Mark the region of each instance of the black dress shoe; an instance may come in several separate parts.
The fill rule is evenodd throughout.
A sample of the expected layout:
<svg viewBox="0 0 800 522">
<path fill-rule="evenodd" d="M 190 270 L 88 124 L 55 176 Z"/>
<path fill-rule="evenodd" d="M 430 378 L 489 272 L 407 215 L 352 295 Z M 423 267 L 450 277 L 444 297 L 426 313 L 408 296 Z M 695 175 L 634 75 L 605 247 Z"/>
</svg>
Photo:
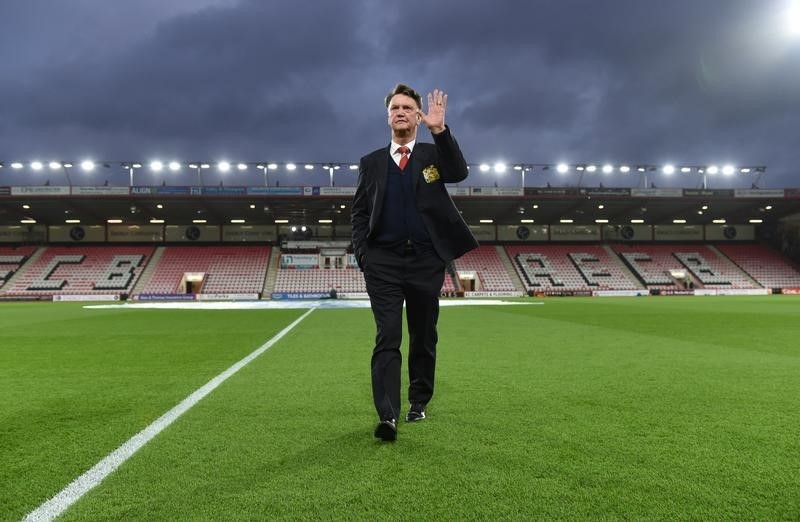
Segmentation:
<svg viewBox="0 0 800 522">
<path fill-rule="evenodd" d="M 412 406 L 410 410 L 407 413 L 406 418 L 405 418 L 407 422 L 417 422 L 426 419 L 425 411 L 424 407 L 418 407 Z"/>
<path fill-rule="evenodd" d="M 383 440 L 384 441 L 395 441 L 397 437 L 397 432 L 396 423 L 394 419 L 389 420 L 384 420 L 379 422 L 375 430 L 374 435 L 375 437 Z"/>
</svg>

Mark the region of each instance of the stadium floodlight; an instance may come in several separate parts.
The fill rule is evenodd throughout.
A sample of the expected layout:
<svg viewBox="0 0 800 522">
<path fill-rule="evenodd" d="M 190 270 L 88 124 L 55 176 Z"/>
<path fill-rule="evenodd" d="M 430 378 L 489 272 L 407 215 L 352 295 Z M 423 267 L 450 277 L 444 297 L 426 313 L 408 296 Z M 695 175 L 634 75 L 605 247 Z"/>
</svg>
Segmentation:
<svg viewBox="0 0 800 522">
<path fill-rule="evenodd" d="M 630 171 L 630 167 L 627 165 L 623 165 L 618 169 L 623 173 L 629 173 Z"/>
<path fill-rule="evenodd" d="M 581 165 L 577 165 L 579 166 L 576 166 L 576 170 L 581 172 L 585 170 L 585 166 Z"/>
<path fill-rule="evenodd" d="M 569 224 L 573 223 L 573 220 L 571 219 L 560 219 L 560 223 L 565 224 Z"/>
<path fill-rule="evenodd" d="M 486 224 L 490 224 L 494 222 L 493 219 L 481 219 L 480 218 L 479 223 Z"/>
<path fill-rule="evenodd" d="M 753 219 L 749 219 L 749 223 L 754 224 L 759 224 L 764 222 L 762 221 L 764 220 L 755 218 Z"/>
<path fill-rule="evenodd" d="M 42 169 L 44 167 L 43 166 L 42 162 L 38 161 L 33 161 L 30 166 L 33 170 L 38 171 Z"/>
<path fill-rule="evenodd" d="M 631 219 L 630 222 L 632 224 L 643 224 L 644 222 L 644 220 L 642 219 Z"/>
<path fill-rule="evenodd" d="M 319 218 L 318 223 L 323 224 L 330 224 L 334 221 L 331 219 L 320 219 Z"/>
<path fill-rule="evenodd" d="M 66 219 L 65 222 L 67 224 L 80 224 L 82 220 L 78 219 Z"/>
<path fill-rule="evenodd" d="M 73 166 L 73 164 L 71 162 L 67 162 L 62 165 L 67 168 L 72 168 Z"/>
<path fill-rule="evenodd" d="M 289 222 L 289 220 L 285 219 L 275 219 L 274 222 L 276 224 L 288 224 Z"/>
<path fill-rule="evenodd" d="M 210 168 L 210 164 L 206 163 L 201 163 L 200 165 L 200 169 L 208 169 Z"/>
<path fill-rule="evenodd" d="M 13 162 L 11 165 L 12 169 L 18 170 L 23 168 L 24 165 L 22 163 L 18 162 Z"/>
<path fill-rule="evenodd" d="M 703 210 L 707 210 L 708 209 L 708 205 L 704 205 L 700 208 Z"/>
<path fill-rule="evenodd" d="M 533 204 L 532 207 L 533 209 L 537 209 L 539 208 L 538 204 Z"/>
<path fill-rule="evenodd" d="M 286 170 L 291 171 L 292 171 L 296 170 L 297 166 L 293 163 L 287 163 L 286 166 Z"/>
<path fill-rule="evenodd" d="M 197 169 L 199 168 L 199 164 L 194 163 L 190 163 L 189 166 L 189 168 L 193 169 Z"/>
<path fill-rule="evenodd" d="M 706 168 L 706 172 L 709 174 L 714 175 L 718 173 L 719 171 L 719 167 L 715 165 L 711 165 Z"/>
<path fill-rule="evenodd" d="M 530 224 L 534 223 L 534 220 L 532 219 L 522 219 L 521 218 L 520 223 Z"/>
<path fill-rule="evenodd" d="M 358 165 L 352 164 L 349 166 L 350 171 L 351 170 L 358 170 Z"/>
<path fill-rule="evenodd" d="M 689 173 L 691 172 L 691 168 L 689 167 L 681 167 L 680 171 L 682 172 L 680 173 Z"/>
<path fill-rule="evenodd" d="M 243 219 L 231 219 L 230 222 L 232 224 L 243 224 L 247 221 Z"/>
<path fill-rule="evenodd" d="M 645 166 L 638 166 L 637 169 L 637 171 L 641 173 L 646 171 L 647 170 Z"/>
<path fill-rule="evenodd" d="M 607 219 L 595 219 L 595 222 L 599 224 L 605 224 L 609 223 L 609 220 Z"/>
<path fill-rule="evenodd" d="M 499 174 L 505 172 L 507 168 L 507 164 L 500 162 L 498 162 L 493 165 L 493 168 L 494 172 Z"/>
<path fill-rule="evenodd" d="M 86 172 L 88 172 L 92 171 L 95 167 L 95 165 L 93 161 L 89 160 L 83 160 L 81 163 L 81 169 Z"/>
<path fill-rule="evenodd" d="M 254 204 L 250 204 L 249 207 L 251 209 L 255 209 L 256 207 L 256 205 Z"/>
<path fill-rule="evenodd" d="M 248 167 L 247 164 L 243 163 L 239 163 L 237 164 L 237 168 L 240 172 L 241 171 L 247 170 Z"/>
<path fill-rule="evenodd" d="M 163 224 L 165 220 L 161 219 L 154 218 L 149 220 L 149 222 L 152 224 Z"/>
<path fill-rule="evenodd" d="M 768 205 L 764 207 L 766 211 L 767 210 L 772 210 L 772 205 Z"/>
<path fill-rule="evenodd" d="M 722 167 L 722 171 L 723 175 L 729 176 L 735 173 L 735 167 L 731 165 L 726 165 Z"/>
<path fill-rule="evenodd" d="M 345 209 L 346 207 L 346 205 L 345 204 L 341 204 L 340 207 L 341 209 Z"/>
<path fill-rule="evenodd" d="M 22 224 L 35 224 L 38 222 L 34 219 L 23 219 L 19 221 Z"/>
<path fill-rule="evenodd" d="M 602 172 L 606 174 L 609 174 L 613 172 L 614 168 L 613 166 L 609 164 L 605 164 L 602 168 Z"/>
<path fill-rule="evenodd" d="M 152 171 L 156 172 L 160 172 L 163 168 L 163 164 L 160 160 L 155 160 L 150 163 L 150 167 Z"/>
<path fill-rule="evenodd" d="M 307 227 L 304 225 L 300 227 L 300 229 L 302 232 L 306 232 L 307 231 Z"/>
<path fill-rule="evenodd" d="M 290 230 L 294 233 L 295 232 L 297 232 L 297 227 L 295 226 L 291 226 Z"/>
<path fill-rule="evenodd" d="M 107 219 L 107 223 L 110 224 L 121 224 L 123 220 L 119 219 Z"/>
<path fill-rule="evenodd" d="M 229 162 L 225 161 L 222 161 L 218 163 L 218 169 L 222 172 L 226 172 L 230 171 L 231 166 Z"/>
<path fill-rule="evenodd" d="M 726 219 L 715 219 L 714 218 L 713 223 L 718 224 L 724 224 L 726 223 Z"/>
<path fill-rule="evenodd" d="M 746 174 L 751 172 L 751 169 L 746 167 L 741 169 L 740 168 L 740 172 Z"/>
<path fill-rule="evenodd" d="M 596 207 L 601 210 L 604 209 L 604 205 L 602 204 L 600 204 Z"/>
<path fill-rule="evenodd" d="M 62 167 L 62 164 L 58 162 L 54 161 L 51 161 L 49 164 L 50 169 L 52 170 L 56 170 Z"/>
<path fill-rule="evenodd" d="M 180 170 L 181 166 L 179 162 L 175 161 L 171 161 L 168 166 L 171 171 L 175 172 L 179 170 Z"/>
<path fill-rule="evenodd" d="M 704 211 L 702 210 L 698 210 L 697 213 L 699 215 L 703 215 L 704 213 Z"/>
<path fill-rule="evenodd" d="M 568 164 L 563 163 L 559 163 L 556 168 L 557 172 L 562 174 L 568 172 L 569 168 Z"/>
<path fill-rule="evenodd" d="M 663 166 L 662 171 L 664 174 L 669 175 L 673 174 L 675 171 L 675 166 L 671 164 L 667 164 Z"/>
<path fill-rule="evenodd" d="M 487 172 L 489 169 L 490 171 L 490 166 L 487 164 L 483 163 L 479 165 L 479 170 L 482 172 Z"/>
<path fill-rule="evenodd" d="M 513 168 L 513 170 L 515 170 L 519 171 L 523 169 L 523 166 L 521 165 L 514 165 Z"/>
<path fill-rule="evenodd" d="M 132 166 L 133 169 L 138 169 L 142 168 L 142 164 L 137 162 L 135 163 L 133 163 Z"/>
<path fill-rule="evenodd" d="M 23 203 L 22 208 L 26 210 L 30 209 L 30 205 L 26 204 L 24 204 Z"/>
<path fill-rule="evenodd" d="M 596 171 L 597 169 L 596 165 L 591 164 L 586 166 L 586 171 L 591 173 Z"/>
<path fill-rule="evenodd" d="M 206 224 L 207 222 L 207 220 L 203 219 L 193 219 L 193 224 Z"/>
<path fill-rule="evenodd" d="M 312 170 L 314 169 L 314 165 L 312 164 L 305 164 L 304 167 L 307 170 Z"/>
<path fill-rule="evenodd" d="M 270 170 L 277 170 L 278 166 L 276 163 L 271 163 L 267 165 L 267 168 Z"/>
<path fill-rule="evenodd" d="M 686 220 L 685 219 L 677 218 L 678 219 L 673 219 L 673 221 L 671 221 L 675 224 L 685 224 L 686 222 Z"/>
</svg>

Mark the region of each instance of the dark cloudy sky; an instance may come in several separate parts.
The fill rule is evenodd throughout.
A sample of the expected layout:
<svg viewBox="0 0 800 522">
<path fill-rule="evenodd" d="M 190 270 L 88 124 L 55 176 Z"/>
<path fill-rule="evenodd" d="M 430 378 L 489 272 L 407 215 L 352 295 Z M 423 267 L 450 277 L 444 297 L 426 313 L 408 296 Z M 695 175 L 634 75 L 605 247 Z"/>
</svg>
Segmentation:
<svg viewBox="0 0 800 522">
<path fill-rule="evenodd" d="M 767 165 L 761 187 L 797 187 L 800 158 L 800 34 L 790 35 L 786 12 L 793 0 L 442 0 L 391 2 L 372 0 L 312 1 L 252 0 L 3 0 L 0 4 L 0 158 L 1 162 L 61 159 L 162 160 L 357 162 L 360 156 L 389 142 L 382 96 L 397 82 L 406 82 L 425 92 L 438 87 L 450 93 L 447 119 L 470 162 L 708 164 Z M 496 177 L 503 186 L 520 183 L 512 172 Z M 714 185 L 749 186 L 749 180 L 713 180 Z M 636 179 L 611 177 L 607 185 L 636 185 Z M 697 178 L 659 182 L 694 187 Z M 548 174 L 532 175 L 526 183 L 540 185 Z M 576 183 L 568 175 L 559 183 Z M 0 176 L 13 175 L 7 166 Z"/>
</svg>

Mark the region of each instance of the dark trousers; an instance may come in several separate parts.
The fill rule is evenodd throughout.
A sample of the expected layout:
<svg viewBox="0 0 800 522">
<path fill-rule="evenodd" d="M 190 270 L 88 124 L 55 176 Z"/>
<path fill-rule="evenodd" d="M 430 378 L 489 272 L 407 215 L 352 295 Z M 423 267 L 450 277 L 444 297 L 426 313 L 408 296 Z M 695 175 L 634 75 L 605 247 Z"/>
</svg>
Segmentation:
<svg viewBox="0 0 800 522">
<path fill-rule="evenodd" d="M 426 406 L 433 394 L 435 370 L 437 335 L 436 327 L 439 313 L 439 295 L 444 280 L 445 264 L 433 250 L 418 253 L 411 249 L 391 249 L 369 246 L 365 257 L 364 272 L 366 284 L 377 329 L 376 341 L 372 357 L 372 385 L 375 407 L 381 420 L 398 419 L 400 410 L 402 319 L 404 300 L 406 307 L 406 314 L 409 337 L 409 358 L 408 362 L 409 382 L 408 400 L 413 405 Z"/>
</svg>

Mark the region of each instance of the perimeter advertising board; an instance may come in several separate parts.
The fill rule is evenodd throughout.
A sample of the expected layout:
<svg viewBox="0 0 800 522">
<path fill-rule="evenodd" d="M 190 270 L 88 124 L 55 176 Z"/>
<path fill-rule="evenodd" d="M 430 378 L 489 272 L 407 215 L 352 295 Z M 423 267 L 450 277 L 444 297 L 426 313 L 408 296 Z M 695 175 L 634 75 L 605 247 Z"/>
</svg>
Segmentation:
<svg viewBox="0 0 800 522">
<path fill-rule="evenodd" d="M 263 225 L 227 225 L 222 227 L 222 240 L 225 242 L 258 242 L 262 243 L 275 241 L 277 237 L 275 226 Z"/>
<path fill-rule="evenodd" d="M 167 225 L 165 228 L 165 240 L 169 242 L 216 242 L 220 241 L 220 227 L 216 225 Z"/>
<path fill-rule="evenodd" d="M 45 242 L 47 238 L 47 231 L 45 226 L 41 225 L 14 225 L 10 226 L 4 226 L 0 227 L 0 243 L 27 243 L 34 242 L 38 243 Z"/>
<path fill-rule="evenodd" d="M 108 228 L 108 242 L 143 242 L 147 243 L 160 242 L 164 242 L 164 228 L 160 225 L 110 225 Z"/>
<path fill-rule="evenodd" d="M 54 225 L 49 227 L 49 242 L 81 242 L 85 243 L 90 242 L 106 242 L 106 230 L 105 226 L 99 225 Z"/>
</svg>

